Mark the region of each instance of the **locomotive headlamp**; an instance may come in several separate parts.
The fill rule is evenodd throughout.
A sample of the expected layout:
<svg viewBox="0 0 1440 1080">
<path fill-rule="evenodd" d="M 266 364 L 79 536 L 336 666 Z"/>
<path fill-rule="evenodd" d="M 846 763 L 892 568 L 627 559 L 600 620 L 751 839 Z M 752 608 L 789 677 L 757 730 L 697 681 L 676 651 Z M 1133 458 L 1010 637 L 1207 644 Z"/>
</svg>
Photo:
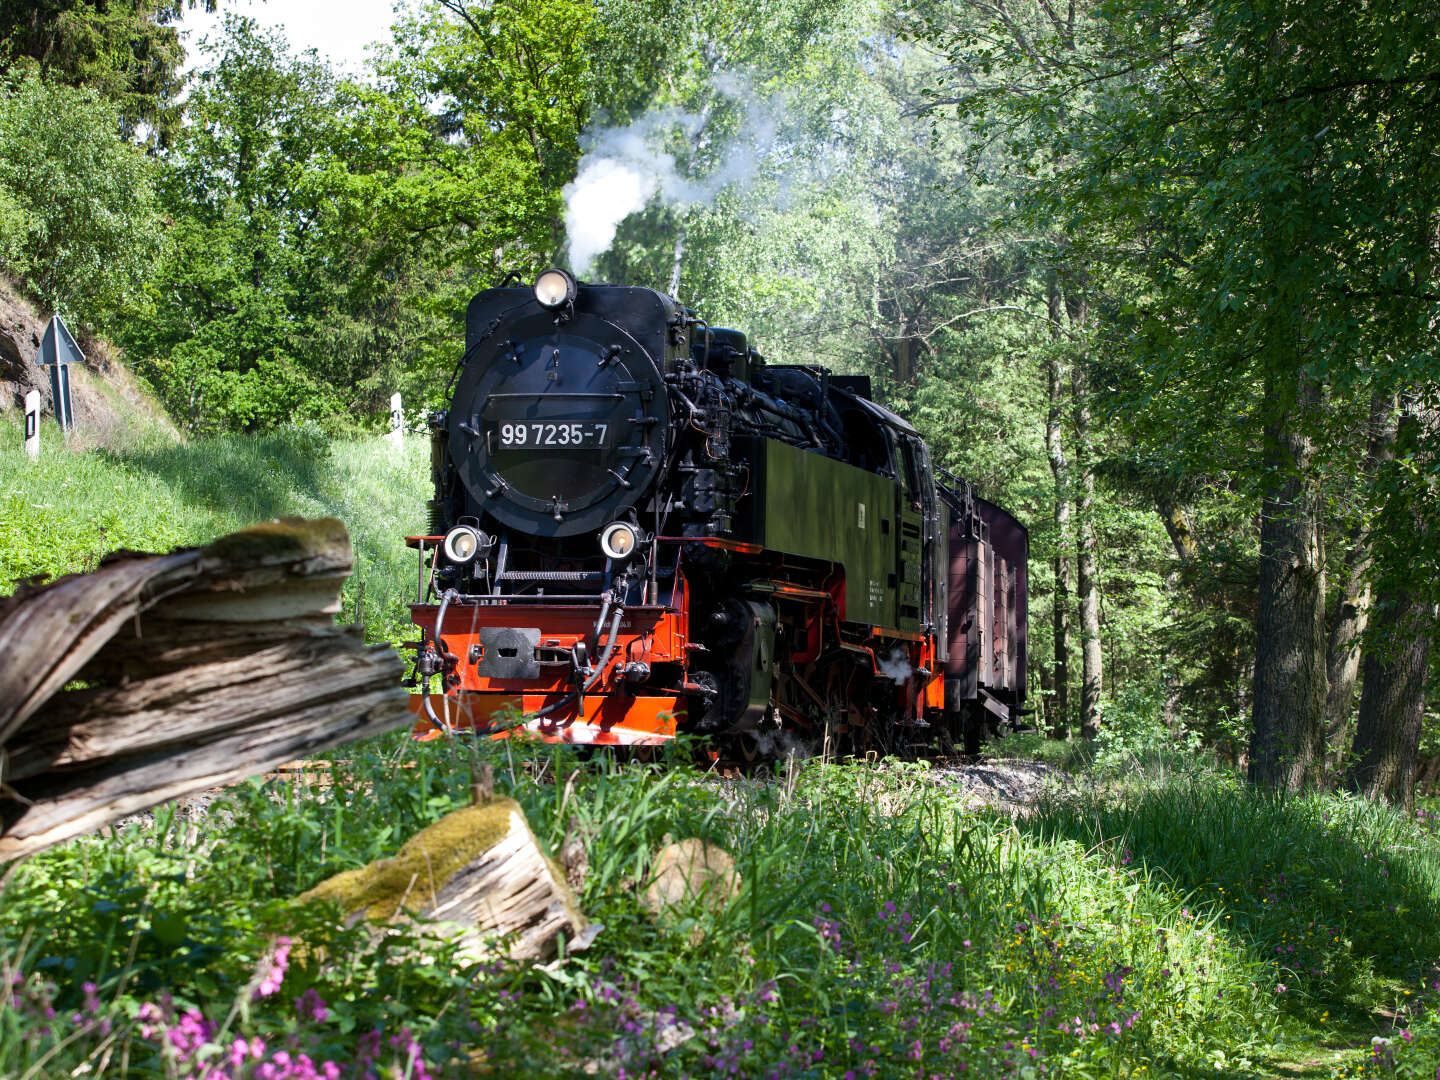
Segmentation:
<svg viewBox="0 0 1440 1080">
<path fill-rule="evenodd" d="M 483 545 L 481 534 L 469 526 L 461 525 L 452 529 L 447 533 L 443 542 L 443 552 L 447 560 L 454 564 L 466 564 L 475 558 Z"/>
<path fill-rule="evenodd" d="M 603 553 L 611 560 L 622 561 L 631 557 L 636 551 L 639 545 L 639 534 L 634 526 L 625 522 L 612 522 L 601 532 L 600 545 Z"/>
<path fill-rule="evenodd" d="M 577 281 L 567 272 L 560 269 L 548 269 L 535 280 L 534 291 L 536 298 L 541 305 L 547 308 L 556 308 L 573 301 L 577 293 Z"/>
</svg>

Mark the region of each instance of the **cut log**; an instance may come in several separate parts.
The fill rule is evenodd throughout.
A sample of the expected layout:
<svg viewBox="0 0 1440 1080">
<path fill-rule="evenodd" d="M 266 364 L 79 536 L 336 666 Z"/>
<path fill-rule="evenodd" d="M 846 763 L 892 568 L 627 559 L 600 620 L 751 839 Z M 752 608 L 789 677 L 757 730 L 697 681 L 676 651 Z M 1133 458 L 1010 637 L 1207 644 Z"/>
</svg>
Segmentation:
<svg viewBox="0 0 1440 1080">
<path fill-rule="evenodd" d="M 667 919 L 686 906 L 697 903 L 716 914 L 739 894 L 741 882 L 732 857 L 723 848 L 696 838 L 686 838 L 665 845 L 654 857 L 649 878 L 641 898 L 642 905 L 660 918 Z"/>
<path fill-rule="evenodd" d="M 92 574 L 70 576 L 45 587 L 22 586 L 0 609 L 0 860 L 23 856 L 178 796 L 242 779 L 286 761 L 407 723 L 406 695 L 398 682 L 404 666 L 389 646 L 366 646 L 358 630 L 334 626 L 341 585 L 352 564 L 348 535 L 338 519 L 273 521 L 218 540 L 207 548 L 156 556 L 121 553 L 109 558 Z M 92 684 L 83 690 L 60 689 L 76 678 Z"/>
<path fill-rule="evenodd" d="M 459 939 L 463 959 L 474 961 L 502 955 L 516 960 L 540 958 L 554 953 L 562 933 L 571 951 L 589 944 L 599 927 L 585 920 L 559 866 L 541 850 L 517 802 L 501 798 L 455 811 L 416 834 L 393 856 L 332 877 L 298 898 L 299 902 L 334 901 L 351 920 L 363 918 L 381 926 L 404 919 L 426 923 L 426 934 Z"/>
</svg>

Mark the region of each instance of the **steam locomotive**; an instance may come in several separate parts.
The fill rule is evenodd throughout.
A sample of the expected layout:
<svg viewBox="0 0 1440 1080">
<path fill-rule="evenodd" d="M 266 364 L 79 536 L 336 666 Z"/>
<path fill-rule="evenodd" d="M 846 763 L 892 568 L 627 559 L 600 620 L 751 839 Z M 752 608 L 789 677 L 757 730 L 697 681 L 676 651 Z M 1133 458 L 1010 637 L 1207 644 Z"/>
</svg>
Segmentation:
<svg viewBox="0 0 1440 1080">
<path fill-rule="evenodd" d="M 529 286 L 481 291 L 468 306 L 466 342 L 448 410 L 431 416 L 433 488 L 428 534 L 406 540 L 418 553 L 412 707 L 427 738 L 459 729 L 500 736 L 524 729 L 546 741 L 651 746 L 683 733 L 706 735 L 747 758 L 797 744 L 828 752 L 923 753 L 960 746 L 974 755 L 986 729 L 1014 721 L 1025 700 L 1028 535 L 1022 523 L 953 476 L 937 482 L 926 444 L 904 419 L 872 400 L 869 379 L 806 365 L 768 364 L 739 331 L 714 328 L 669 296 L 647 288 L 581 283 L 565 270 L 550 269 Z"/>
</svg>

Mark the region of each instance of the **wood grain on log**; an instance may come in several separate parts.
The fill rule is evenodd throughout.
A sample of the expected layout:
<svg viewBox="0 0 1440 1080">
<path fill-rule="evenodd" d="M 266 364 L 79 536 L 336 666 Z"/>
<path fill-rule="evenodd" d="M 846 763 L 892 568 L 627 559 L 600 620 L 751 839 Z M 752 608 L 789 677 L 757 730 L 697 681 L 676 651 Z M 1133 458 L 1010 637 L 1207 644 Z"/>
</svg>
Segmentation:
<svg viewBox="0 0 1440 1080">
<path fill-rule="evenodd" d="M 0 860 L 25 855 L 180 795 L 242 779 L 289 760 L 409 722 L 400 659 L 388 646 L 366 647 L 359 632 L 332 624 L 352 555 L 343 523 L 332 519 L 273 521 L 223 538 L 206 548 L 154 556 L 123 555 L 106 559 L 94 573 L 67 577 L 45 587 L 22 586 L 0 610 Z M 95 685 L 61 692 L 77 676 Z"/>
</svg>

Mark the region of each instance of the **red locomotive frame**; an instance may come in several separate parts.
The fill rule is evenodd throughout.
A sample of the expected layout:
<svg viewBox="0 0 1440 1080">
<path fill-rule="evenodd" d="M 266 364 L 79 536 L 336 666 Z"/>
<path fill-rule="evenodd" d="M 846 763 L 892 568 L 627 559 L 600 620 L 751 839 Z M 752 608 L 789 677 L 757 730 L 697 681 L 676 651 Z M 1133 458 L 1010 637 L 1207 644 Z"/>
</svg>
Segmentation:
<svg viewBox="0 0 1440 1080">
<path fill-rule="evenodd" d="M 660 694 L 632 687 L 623 674 L 628 664 L 674 663 L 688 676 L 692 652 L 703 647 L 690 636 L 690 590 L 680 569 L 670 602 L 627 607 L 621 617 L 614 648 L 589 689 L 575 697 L 569 662 L 557 659 L 550 673 L 531 679 L 486 677 L 477 673 L 474 664 L 456 663 L 445 693 L 411 695 L 410 710 L 417 715 L 413 733 L 421 740 L 441 738 L 448 730 L 481 733 L 500 740 L 522 732 L 546 742 L 620 746 L 655 746 L 671 741 L 686 718 L 687 695 L 684 689 Z M 868 636 L 845 630 L 845 582 L 837 572 L 827 587 L 759 576 L 755 584 L 775 603 L 798 644 L 787 658 L 793 669 L 787 681 L 822 705 L 821 695 L 804 678 L 807 667 L 812 671 L 827 642 L 852 654 L 871 677 L 884 677 L 881 655 L 901 650 L 914 673 L 930 673 L 896 686 L 896 705 L 914 724 L 945 706 L 945 671 L 938 663 L 934 635 L 869 629 Z M 562 657 L 591 637 L 600 603 L 527 603 L 518 597 L 448 610 L 436 653 L 460 658 L 481 655 L 484 629 L 532 625 L 542 628 L 540 646 Z M 657 538 L 661 549 L 694 543 L 754 557 L 765 552 L 757 545 L 715 538 Z M 421 631 L 421 648 L 436 646 L 437 604 L 411 604 L 412 620 Z M 776 700 L 777 719 L 793 729 L 812 726 L 799 711 Z M 438 535 L 406 538 L 422 557 L 444 540 Z M 857 714 L 842 722 L 834 734 L 865 727 L 866 718 Z"/>
</svg>

